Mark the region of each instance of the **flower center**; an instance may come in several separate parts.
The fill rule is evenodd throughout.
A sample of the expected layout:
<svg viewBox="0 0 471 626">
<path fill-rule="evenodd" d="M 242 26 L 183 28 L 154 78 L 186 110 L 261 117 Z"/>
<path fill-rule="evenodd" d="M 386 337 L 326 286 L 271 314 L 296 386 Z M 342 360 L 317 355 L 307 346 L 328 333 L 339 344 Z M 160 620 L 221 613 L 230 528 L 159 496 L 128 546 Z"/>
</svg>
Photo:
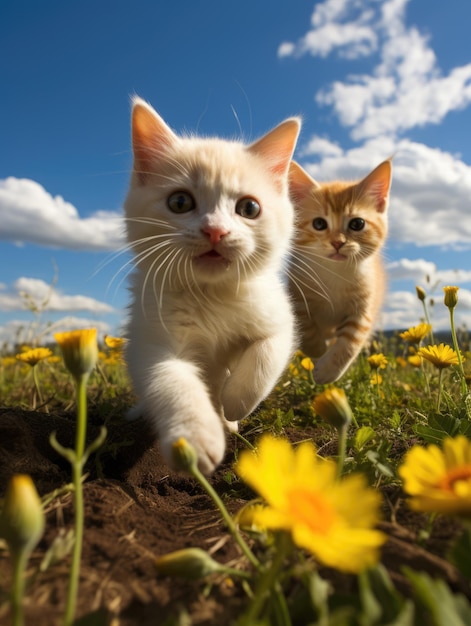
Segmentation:
<svg viewBox="0 0 471 626">
<path fill-rule="evenodd" d="M 439 485 L 441 489 L 454 492 L 457 491 L 462 491 L 463 483 L 470 483 L 471 487 L 471 464 L 466 464 L 450 470 L 440 481 Z"/>
<path fill-rule="evenodd" d="M 289 512 L 293 519 L 307 526 L 313 532 L 321 534 L 327 534 L 335 519 L 335 512 L 330 504 L 321 494 L 302 488 L 293 488 L 288 492 Z"/>
</svg>

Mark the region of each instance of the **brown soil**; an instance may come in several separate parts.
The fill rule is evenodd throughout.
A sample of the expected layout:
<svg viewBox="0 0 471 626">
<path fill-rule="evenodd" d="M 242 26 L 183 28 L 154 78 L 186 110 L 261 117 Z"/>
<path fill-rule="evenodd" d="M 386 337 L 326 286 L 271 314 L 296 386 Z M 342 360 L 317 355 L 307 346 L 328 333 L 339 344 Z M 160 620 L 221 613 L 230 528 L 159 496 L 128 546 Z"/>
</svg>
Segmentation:
<svg viewBox="0 0 471 626">
<path fill-rule="evenodd" d="M 95 613 L 99 623 L 115 626 L 146 626 L 169 623 L 204 625 L 231 624 L 246 604 L 246 597 L 239 582 L 220 577 L 213 578 L 209 594 L 207 581 L 190 582 L 157 576 L 153 564 L 155 557 L 186 547 L 200 547 L 210 551 L 218 561 L 237 567 L 246 565 L 211 500 L 194 480 L 182 474 L 169 472 L 150 433 L 142 422 L 129 423 L 120 422 L 109 425 L 107 441 L 102 455 L 91 457 L 85 469 L 88 473 L 84 488 L 86 519 L 79 598 L 77 614 L 79 618 Z M 31 474 L 40 494 L 44 495 L 70 482 L 70 466 L 49 445 L 49 434 L 55 430 L 62 445 L 72 446 L 74 435 L 73 415 L 57 415 L 6 408 L 0 410 L 0 498 L 10 476 L 15 473 Z M 459 528 L 456 524 L 446 520 L 438 520 L 426 545 L 418 547 L 416 530 L 423 527 L 424 519 L 410 513 L 398 498 L 398 490 L 390 488 L 385 494 L 388 506 L 382 526 L 390 537 L 383 551 L 382 559 L 399 590 L 407 594 L 407 585 L 400 569 L 405 565 L 444 579 L 456 590 L 469 594 L 469 586 L 463 582 L 455 569 L 442 557 Z M 66 534 L 73 521 L 72 496 L 68 493 L 56 498 L 47 508 L 47 526 L 44 536 L 29 563 L 30 580 L 25 605 L 26 625 L 53 626 L 61 623 L 66 594 L 69 559 L 68 555 L 38 574 L 38 567 L 55 538 Z M 225 462 L 211 477 L 211 482 L 233 513 L 244 504 L 226 479 L 234 460 L 235 439 L 230 442 Z M 0 549 L 0 624 L 10 624 L 7 596 L 10 586 L 10 567 L 7 549 Z M 326 571 L 322 573 L 344 590 L 355 591 L 355 579 Z M 187 611 L 191 620 L 178 622 L 171 620 Z M 91 415 L 90 439 L 99 433 Z M 289 436 L 300 439 L 313 434 L 305 430 Z"/>
</svg>

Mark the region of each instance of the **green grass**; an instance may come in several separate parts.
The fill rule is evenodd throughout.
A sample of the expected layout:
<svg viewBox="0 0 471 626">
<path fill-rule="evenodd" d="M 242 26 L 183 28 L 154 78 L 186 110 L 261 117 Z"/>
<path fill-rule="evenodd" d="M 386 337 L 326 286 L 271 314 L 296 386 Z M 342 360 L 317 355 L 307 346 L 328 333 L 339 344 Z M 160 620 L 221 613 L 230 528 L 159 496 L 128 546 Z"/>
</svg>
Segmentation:
<svg viewBox="0 0 471 626">
<path fill-rule="evenodd" d="M 360 472 L 366 475 L 369 485 L 379 489 L 402 489 L 397 470 L 411 445 L 441 444 L 444 438 L 463 434 L 471 440 L 471 397 L 469 393 L 471 362 L 469 336 L 463 331 L 459 338 L 466 380 L 460 367 L 454 365 L 444 369 L 440 380 L 438 368 L 425 360 L 419 368 L 406 361 L 412 350 L 397 334 L 379 335 L 369 348 L 369 354 L 383 354 L 388 358 L 386 367 L 377 371 L 381 378 L 376 383 L 366 350 L 336 385 L 345 391 L 353 413 L 353 421 L 349 428 L 344 473 Z M 331 624 L 393 624 L 416 625 L 426 615 L 427 623 L 441 625 L 443 615 L 452 615 L 456 626 L 471 623 L 471 608 L 465 598 L 457 600 L 441 582 L 433 581 L 425 573 L 406 572 L 414 599 L 412 605 L 395 590 L 386 572 L 381 567 L 358 576 L 359 594 L 356 605 L 349 613 L 342 605 L 341 599 L 327 592 L 324 582 L 315 570 L 307 575 L 298 563 L 297 567 L 304 572 L 298 576 L 309 591 L 309 619 L 320 626 Z M 263 433 L 285 436 L 295 445 L 306 439 L 313 440 L 321 456 L 337 457 L 337 431 L 316 414 L 313 407 L 313 399 L 326 388 L 315 384 L 312 373 L 303 367 L 303 355 L 297 354 L 272 393 L 253 415 L 242 423 L 241 433 L 253 446 Z M 49 412 L 72 411 L 74 406 L 74 385 L 62 361 L 55 358 L 42 360 L 34 366 L 39 389 L 35 385 L 32 367 L 14 358 L 19 349 L 0 354 L 0 394 L 2 405 Z M 118 352 L 105 347 L 88 385 L 89 410 L 102 425 L 119 419 L 135 401 L 124 364 Z M 455 559 L 457 566 L 468 576 L 471 543 L 470 536 L 465 532 Z M 233 472 L 228 470 L 225 475 L 229 494 L 239 495 L 248 491 Z M 269 616 L 259 624 L 271 625 Z M 238 441 L 237 450 L 243 449 L 245 443 Z M 291 624 L 287 615 L 280 624 Z M 58 355 L 57 346 L 48 346 Z"/>
</svg>

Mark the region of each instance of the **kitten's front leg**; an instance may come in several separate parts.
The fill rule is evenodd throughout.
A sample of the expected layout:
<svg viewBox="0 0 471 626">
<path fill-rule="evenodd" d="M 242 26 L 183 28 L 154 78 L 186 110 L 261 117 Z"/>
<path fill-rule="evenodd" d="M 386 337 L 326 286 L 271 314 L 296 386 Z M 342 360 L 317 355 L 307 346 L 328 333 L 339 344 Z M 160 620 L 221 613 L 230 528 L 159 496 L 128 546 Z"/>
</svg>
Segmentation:
<svg viewBox="0 0 471 626">
<path fill-rule="evenodd" d="M 198 368 L 191 362 L 177 358 L 170 358 L 154 365 L 148 369 L 147 381 L 139 383 L 142 392 L 140 405 L 146 418 L 152 422 L 156 429 L 159 439 L 162 453 L 168 465 L 174 467 L 172 456 L 172 446 L 181 436 L 192 444 L 198 456 L 198 465 L 202 472 L 209 473 L 222 461 L 225 449 L 225 437 L 221 417 L 216 413 L 207 388 L 202 379 Z"/>
<path fill-rule="evenodd" d="M 270 393 L 287 365 L 293 351 L 293 339 L 291 331 L 285 331 L 271 337 L 256 341 L 245 350 L 234 368 L 223 389 L 221 397 L 226 419 L 230 421 L 240 420 L 250 414 L 265 397 Z"/>
<path fill-rule="evenodd" d="M 371 330 L 371 324 L 365 320 L 359 320 L 355 318 L 351 320 L 347 319 L 338 332 L 336 341 L 331 345 L 325 353 L 315 364 L 313 375 L 315 382 L 319 384 L 325 384 L 337 381 L 346 371 L 358 355 L 370 334 Z"/>
</svg>

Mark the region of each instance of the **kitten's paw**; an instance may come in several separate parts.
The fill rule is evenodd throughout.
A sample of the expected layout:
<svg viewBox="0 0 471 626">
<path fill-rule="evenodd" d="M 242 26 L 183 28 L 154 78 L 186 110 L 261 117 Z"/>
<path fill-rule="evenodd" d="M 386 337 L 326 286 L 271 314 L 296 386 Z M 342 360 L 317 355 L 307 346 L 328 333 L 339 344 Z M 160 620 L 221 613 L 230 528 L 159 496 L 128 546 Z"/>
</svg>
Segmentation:
<svg viewBox="0 0 471 626">
<path fill-rule="evenodd" d="M 322 358 L 314 364 L 313 377 L 316 383 L 321 385 L 336 382 L 342 375 L 345 371 L 347 367 L 339 367 L 330 361 Z"/>
<path fill-rule="evenodd" d="M 204 429 L 183 432 L 180 435 L 173 433 L 171 437 L 161 439 L 160 444 L 162 453 L 168 465 L 173 469 L 179 469 L 175 464 L 173 457 L 173 445 L 181 436 L 192 445 L 197 455 L 199 470 L 205 474 L 211 474 L 221 462 L 225 452 L 225 434 L 220 423 L 220 429 L 209 431 Z"/>
<path fill-rule="evenodd" d="M 225 419 L 224 420 L 224 425 L 227 431 L 231 433 L 237 433 L 239 430 L 238 422 L 236 421 L 229 421 Z"/>
</svg>

